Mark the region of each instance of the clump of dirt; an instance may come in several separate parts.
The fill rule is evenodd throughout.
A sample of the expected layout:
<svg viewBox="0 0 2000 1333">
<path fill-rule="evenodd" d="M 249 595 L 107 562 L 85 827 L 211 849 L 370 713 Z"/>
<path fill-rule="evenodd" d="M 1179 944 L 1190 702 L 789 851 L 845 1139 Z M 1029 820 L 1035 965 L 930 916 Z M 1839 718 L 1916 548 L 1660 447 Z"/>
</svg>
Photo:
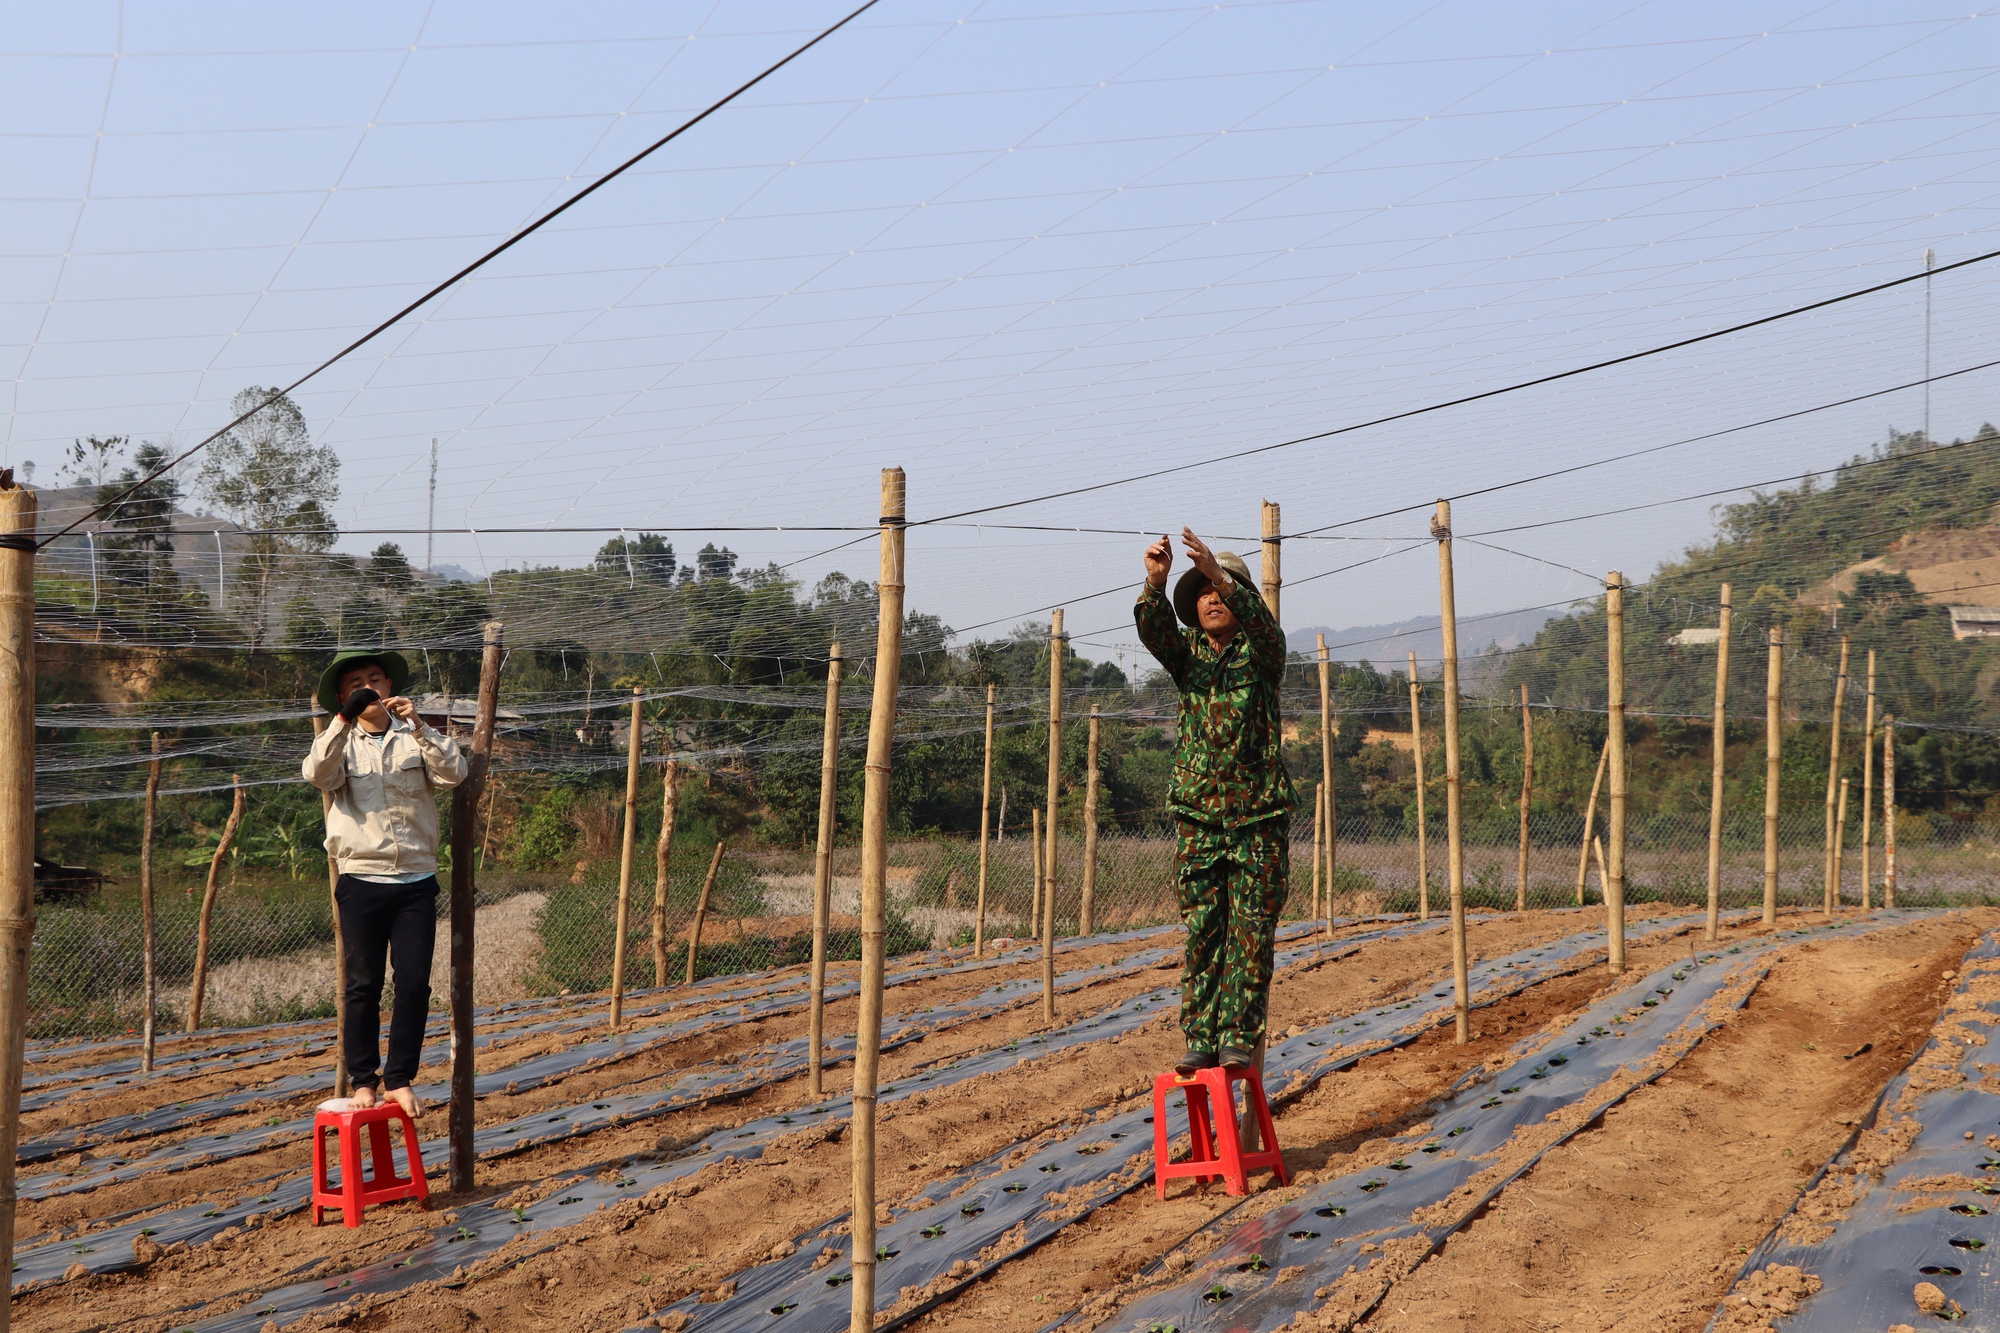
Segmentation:
<svg viewBox="0 0 2000 1333">
<path fill-rule="evenodd" d="M 1851 1174 L 1830 1172 L 1827 1177 L 1800 1199 L 1793 1212 L 1780 1229 L 1780 1237 L 1790 1244 L 1818 1244 L 1834 1233 L 1833 1223 L 1845 1220 L 1858 1198 Z"/>
<path fill-rule="evenodd" d="M 1822 1280 L 1796 1266 L 1771 1264 L 1741 1281 L 1724 1302 L 1724 1318 L 1717 1327 L 1749 1333 L 1777 1333 L 1773 1321 L 1777 1317 L 1796 1313 L 1804 1301 L 1823 1287 Z"/>
</svg>

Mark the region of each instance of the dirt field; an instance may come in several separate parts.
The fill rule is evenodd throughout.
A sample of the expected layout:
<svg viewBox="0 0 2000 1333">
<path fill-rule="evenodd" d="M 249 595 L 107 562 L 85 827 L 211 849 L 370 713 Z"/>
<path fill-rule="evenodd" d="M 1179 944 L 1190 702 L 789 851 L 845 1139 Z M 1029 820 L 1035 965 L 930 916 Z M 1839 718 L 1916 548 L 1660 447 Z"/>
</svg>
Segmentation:
<svg viewBox="0 0 2000 1333">
<path fill-rule="evenodd" d="M 1436 1253 L 1399 1274 L 1358 1328 L 1701 1330 L 1743 1261 L 1926 1038 L 1965 950 L 2000 923 L 2000 909 L 1969 909 L 1858 933 L 1824 932 L 1776 944 L 1749 1002 L 1675 1064 L 1515 1179 Z M 1148 1178 L 914 1319 L 913 1328 L 1030 1331 L 1077 1310 L 1075 1327 L 1116 1329 L 1127 1298 L 1195 1262 L 1232 1227 L 1330 1177 L 1382 1158 L 1381 1139 L 1425 1126 L 1430 1106 L 1460 1079 L 1637 977 L 1689 958 L 1699 944 L 1698 918 L 1635 943 L 1621 980 L 1588 953 L 1571 969 L 1473 1013 L 1473 1041 L 1458 1046 L 1449 1024 L 1329 1076 L 1276 1111 L 1293 1185 L 1257 1180 L 1258 1197 L 1238 1212 L 1221 1187 L 1175 1182 L 1160 1203 Z M 836 1125 L 813 1125 L 744 1162 L 729 1158 L 569 1227 L 523 1239 L 439 1282 L 332 1305 L 283 1327 L 517 1331 L 627 1329 L 693 1292 L 733 1294 L 730 1278 L 843 1215 L 849 1192 L 849 1147 Z M 189 1328 L 282 1286 L 396 1257 L 465 1207 L 501 1197 L 540 1199 L 551 1176 L 620 1159 L 652 1161 L 721 1127 L 810 1107 L 803 1077 L 781 1079 L 727 1104 L 689 1109 L 481 1163 L 475 1193 L 444 1195 L 443 1162 L 432 1160 L 432 1211 L 401 1204 L 374 1211 L 358 1232 L 290 1214 L 118 1273 L 82 1274 L 15 1298 L 19 1327 L 51 1333 Z M 1172 1013 L 1162 1011 L 1133 1031 L 882 1105 L 879 1200 L 905 1203 L 980 1160 L 1150 1097 L 1151 1080 L 1180 1050 Z M 1435 930 L 1365 943 L 1350 958 L 1281 972 L 1272 997 L 1274 1033 L 1432 993 L 1450 973 L 1449 933 Z M 216 1164 L 21 1204 L 22 1241 L 55 1231 L 83 1245 L 104 1220 L 198 1200 L 233 1201 L 244 1183 L 307 1167 L 308 1144 L 299 1141 Z M 495 1093 L 477 1104 L 481 1125 L 657 1086 L 699 1061 L 728 1061 L 806 1031 L 803 1011 L 722 1026 L 519 1094 Z M 901 1084 L 923 1069 L 1029 1038 L 1042 1028 L 1038 1000 L 949 1028 L 884 1055 L 883 1084 Z M 221 1070 L 59 1105 L 24 1116 L 23 1136 L 243 1086 L 252 1075 Z M 1599 926 L 1595 912 L 1485 918 L 1468 935 L 1475 958 L 1492 959 Z M 1027 953 L 1001 968 L 914 981 L 889 991 L 890 1014 L 967 1001 L 998 983 L 1037 979 L 1040 963 Z M 1059 1023 L 1150 993 L 1177 976 L 1173 960 L 1063 996 Z M 192 1138 L 304 1113 L 316 1097 L 265 1105 L 161 1139 Z M 482 1071 L 577 1041 L 579 1032 L 523 1036 L 482 1053 Z M 1123 959 L 1142 946 L 1119 943 L 1064 955 L 1064 970 Z M 319 1053 L 259 1066 L 258 1081 L 325 1067 Z M 852 999 L 828 1006 L 828 1032 L 852 1031 Z M 1762 937 L 1760 924 L 1730 924 L 1722 949 Z M 32 1072 L 108 1058 L 100 1053 L 41 1063 Z M 829 1095 L 845 1090 L 845 1066 L 828 1075 Z M 1319 1307 L 1311 1287 L 1300 1288 L 1298 1310 Z M 76 1159 L 23 1173 L 75 1169 Z"/>
</svg>

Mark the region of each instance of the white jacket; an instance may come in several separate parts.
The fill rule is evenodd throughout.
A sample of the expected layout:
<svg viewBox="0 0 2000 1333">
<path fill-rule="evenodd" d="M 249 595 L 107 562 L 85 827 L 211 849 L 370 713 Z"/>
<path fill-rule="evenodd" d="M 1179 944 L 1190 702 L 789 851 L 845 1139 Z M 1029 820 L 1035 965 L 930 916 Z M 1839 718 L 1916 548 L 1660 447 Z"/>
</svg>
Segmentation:
<svg viewBox="0 0 2000 1333">
<path fill-rule="evenodd" d="M 325 848 L 342 874 L 395 874 L 436 871 L 440 820 L 434 790 L 453 788 L 467 777 L 468 763 L 455 741 L 423 723 L 393 725 L 383 742 L 356 735 L 358 726 L 334 722 L 317 738 L 302 765 L 304 779 L 333 797 L 325 816 Z"/>
</svg>

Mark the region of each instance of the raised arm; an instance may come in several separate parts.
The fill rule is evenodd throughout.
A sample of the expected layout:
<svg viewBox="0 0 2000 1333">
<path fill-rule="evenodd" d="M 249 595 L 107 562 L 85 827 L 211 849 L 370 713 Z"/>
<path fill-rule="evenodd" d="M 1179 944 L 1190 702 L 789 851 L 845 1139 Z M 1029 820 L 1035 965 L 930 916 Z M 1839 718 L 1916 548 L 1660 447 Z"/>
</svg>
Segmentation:
<svg viewBox="0 0 2000 1333">
<path fill-rule="evenodd" d="M 336 714 L 325 731 L 317 737 L 302 764 L 302 777 L 321 791 L 334 792 L 346 785 L 345 753 L 353 725 Z"/>
<path fill-rule="evenodd" d="M 1135 625 L 1141 641 L 1158 661 L 1178 688 L 1183 682 L 1189 658 L 1188 644 L 1164 590 L 1172 559 L 1171 544 L 1164 536 L 1145 551 L 1146 578 L 1135 606 Z"/>
<path fill-rule="evenodd" d="M 411 724 L 414 737 L 423 755 L 426 768 L 435 786 L 441 789 L 450 789 L 460 784 L 469 774 L 469 763 L 456 740 L 437 731 L 425 723 L 409 699 L 397 697 L 385 701 L 385 705 L 394 715 Z"/>
<path fill-rule="evenodd" d="M 1197 570 L 1217 589 L 1229 588 L 1221 597 L 1236 618 L 1247 639 L 1253 665 L 1272 682 L 1280 682 L 1287 662 L 1288 647 L 1282 630 L 1257 591 L 1237 580 L 1217 562 L 1207 545 L 1190 529 L 1184 529 L 1182 539 Z"/>
</svg>

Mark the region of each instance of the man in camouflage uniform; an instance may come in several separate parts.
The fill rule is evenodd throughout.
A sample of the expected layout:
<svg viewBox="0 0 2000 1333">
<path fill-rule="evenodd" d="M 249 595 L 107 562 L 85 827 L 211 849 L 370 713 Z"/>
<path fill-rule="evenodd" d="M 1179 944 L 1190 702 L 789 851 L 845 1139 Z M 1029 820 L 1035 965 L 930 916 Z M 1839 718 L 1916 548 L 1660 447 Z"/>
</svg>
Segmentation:
<svg viewBox="0 0 2000 1333">
<path fill-rule="evenodd" d="M 1147 576 L 1134 612 L 1138 635 L 1179 689 L 1178 737 L 1169 803 L 1177 824 L 1177 885 L 1187 939 L 1183 977 L 1182 1025 L 1188 1049 L 1177 1067 L 1183 1074 L 1214 1066 L 1248 1067 L 1265 1031 L 1277 920 L 1289 877 L 1289 817 L 1297 798 L 1282 762 L 1279 693 L 1288 651 L 1284 635 L 1235 554 L 1213 552 L 1189 529 L 1181 536 L 1194 568 L 1179 579 L 1170 605 L 1165 590 L 1173 549 L 1164 536 L 1144 553 Z"/>
</svg>

